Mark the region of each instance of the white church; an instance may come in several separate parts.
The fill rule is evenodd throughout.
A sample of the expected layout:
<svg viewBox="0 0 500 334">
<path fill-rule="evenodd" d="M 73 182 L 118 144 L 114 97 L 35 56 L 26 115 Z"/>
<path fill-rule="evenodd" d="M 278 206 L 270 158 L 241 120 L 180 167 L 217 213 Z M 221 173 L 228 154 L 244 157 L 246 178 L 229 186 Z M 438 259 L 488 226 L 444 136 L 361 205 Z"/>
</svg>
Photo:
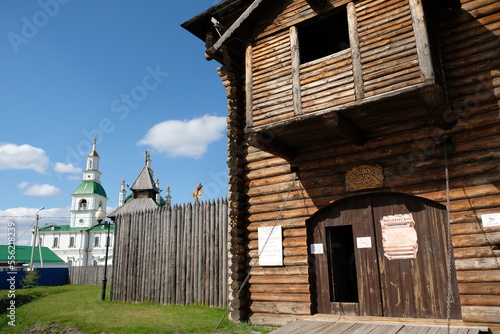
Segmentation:
<svg viewBox="0 0 500 334">
<path fill-rule="evenodd" d="M 109 225 L 110 221 L 103 220 L 100 224 L 96 217 L 96 213 L 101 210 L 105 212 L 108 198 L 100 180 L 102 174 L 99 170 L 99 164 L 100 158 L 96 150 L 96 139 L 94 139 L 92 150 L 88 156 L 86 169 L 83 173 L 83 180 L 73 193 L 70 216 L 70 225 L 47 224 L 39 229 L 39 245 L 50 248 L 53 252 L 66 262 L 73 266 L 84 266 L 105 265 L 106 241 L 109 227 L 109 244 L 107 265 L 112 265 L 114 237 L 114 225 Z M 167 195 L 163 199 L 159 185 L 159 180 L 154 181 L 149 152 L 146 152 L 145 164 L 131 188 L 132 193 L 127 196 L 125 180 L 122 181 L 119 199 L 118 207 L 107 216 L 112 217 L 119 213 L 130 212 L 162 206 L 171 206 L 170 187 L 167 188 Z M 32 237 L 32 245 L 36 238 Z M 104 213 L 100 213 L 105 217 Z"/>
<path fill-rule="evenodd" d="M 99 209 L 105 212 L 108 198 L 100 180 L 102 174 L 99 170 L 100 158 L 96 150 L 96 139 L 94 139 L 93 148 L 88 156 L 86 169 L 83 173 L 83 180 L 73 193 L 70 215 L 70 225 L 63 225 L 47 224 L 39 229 L 39 241 L 42 246 L 48 247 L 63 260 L 73 266 L 81 266 L 104 265 L 105 261 L 107 235 L 109 222 L 105 220 L 99 223 L 96 217 L 96 213 Z M 114 226 L 110 224 L 109 238 L 108 265 L 112 264 Z"/>
</svg>

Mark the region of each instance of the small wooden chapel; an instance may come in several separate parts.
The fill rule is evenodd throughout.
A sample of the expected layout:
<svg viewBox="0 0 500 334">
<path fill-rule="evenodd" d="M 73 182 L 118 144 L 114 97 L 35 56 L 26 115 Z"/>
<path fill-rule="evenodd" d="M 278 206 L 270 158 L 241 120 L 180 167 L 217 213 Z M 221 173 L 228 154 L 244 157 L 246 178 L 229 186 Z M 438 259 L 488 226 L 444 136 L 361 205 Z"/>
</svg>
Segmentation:
<svg viewBox="0 0 500 334">
<path fill-rule="evenodd" d="M 281 324 L 315 314 L 422 319 L 454 319 L 473 323 L 500 324 L 500 4 L 493 0 L 224 0 L 181 25 L 205 43 L 205 58 L 221 63 L 219 74 L 228 92 L 228 153 L 231 242 L 230 267 L 233 320 L 248 320 L 257 324 Z"/>
</svg>

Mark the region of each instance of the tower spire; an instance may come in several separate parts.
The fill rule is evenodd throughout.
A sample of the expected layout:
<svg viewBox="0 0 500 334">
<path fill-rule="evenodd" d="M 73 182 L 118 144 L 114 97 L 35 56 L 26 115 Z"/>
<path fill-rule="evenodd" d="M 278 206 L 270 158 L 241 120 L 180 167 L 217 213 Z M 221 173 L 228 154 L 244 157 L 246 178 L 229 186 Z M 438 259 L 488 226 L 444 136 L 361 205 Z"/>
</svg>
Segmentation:
<svg viewBox="0 0 500 334">
<path fill-rule="evenodd" d="M 126 194 L 125 185 L 126 187 L 125 177 L 123 177 L 121 185 L 121 188 L 119 192 L 119 201 L 118 206 L 122 206 L 125 203 L 126 199 Z"/>
</svg>

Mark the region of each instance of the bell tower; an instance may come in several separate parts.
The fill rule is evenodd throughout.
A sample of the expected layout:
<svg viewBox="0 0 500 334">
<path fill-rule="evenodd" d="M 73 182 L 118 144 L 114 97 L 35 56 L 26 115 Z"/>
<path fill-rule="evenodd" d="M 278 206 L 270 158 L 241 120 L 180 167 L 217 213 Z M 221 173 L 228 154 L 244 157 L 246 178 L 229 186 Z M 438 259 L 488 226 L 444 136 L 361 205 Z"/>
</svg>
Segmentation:
<svg viewBox="0 0 500 334">
<path fill-rule="evenodd" d="M 91 227 L 98 224 L 95 215 L 100 206 L 105 212 L 107 201 L 107 196 L 105 191 L 100 182 L 100 178 L 102 174 L 99 170 L 99 166 L 100 158 L 96 150 L 96 138 L 94 138 L 92 150 L 87 158 L 86 170 L 83 173 L 83 179 L 81 183 L 72 194 L 71 216 L 70 225 L 72 227 Z"/>
</svg>

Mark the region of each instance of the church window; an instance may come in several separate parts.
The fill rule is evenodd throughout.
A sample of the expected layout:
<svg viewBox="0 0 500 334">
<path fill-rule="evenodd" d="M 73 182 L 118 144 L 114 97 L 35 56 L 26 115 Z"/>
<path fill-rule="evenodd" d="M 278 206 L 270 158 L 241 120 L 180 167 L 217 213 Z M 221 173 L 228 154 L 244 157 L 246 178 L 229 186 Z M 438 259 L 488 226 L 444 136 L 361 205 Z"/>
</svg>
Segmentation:
<svg viewBox="0 0 500 334">
<path fill-rule="evenodd" d="M 297 27 L 298 31 L 299 46 L 300 60 L 301 64 L 309 62 L 341 51 L 350 47 L 347 14 L 346 8 L 343 6 L 343 10 L 327 18 Z"/>
<path fill-rule="evenodd" d="M 87 201 L 84 199 L 83 198 L 80 202 L 79 209 L 82 210 L 86 210 L 87 208 Z"/>
<path fill-rule="evenodd" d="M 94 242 L 94 247 L 99 247 L 100 245 L 100 238 L 97 236 L 96 235 Z"/>
<path fill-rule="evenodd" d="M 59 238 L 57 237 L 56 236 L 53 240 L 53 248 L 58 248 L 59 246 Z"/>
<path fill-rule="evenodd" d="M 69 247 L 75 247 L 75 237 L 70 237 L 70 240 Z"/>
</svg>

